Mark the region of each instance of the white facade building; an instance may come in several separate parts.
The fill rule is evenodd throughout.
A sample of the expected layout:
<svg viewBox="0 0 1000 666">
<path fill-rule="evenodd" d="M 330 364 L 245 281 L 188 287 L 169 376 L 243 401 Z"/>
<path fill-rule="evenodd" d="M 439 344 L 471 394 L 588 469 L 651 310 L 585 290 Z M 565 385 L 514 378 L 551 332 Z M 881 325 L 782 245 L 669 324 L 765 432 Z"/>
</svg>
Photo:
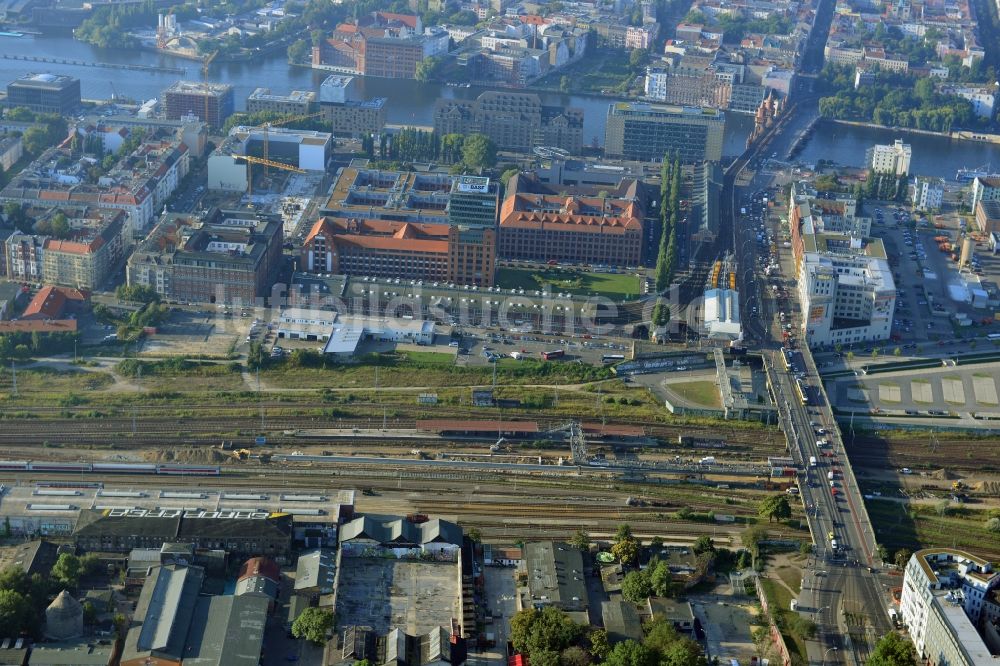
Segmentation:
<svg viewBox="0 0 1000 666">
<path fill-rule="evenodd" d="M 906 566 L 900 604 L 900 613 L 922 662 L 931 666 L 986 666 L 996 662 L 977 628 L 980 623 L 984 601 L 992 590 L 1000 584 L 1000 574 L 994 572 L 989 562 L 962 551 L 947 549 L 924 549 L 913 554 Z"/>
<path fill-rule="evenodd" d="M 996 89 L 991 86 L 942 86 L 941 91 L 944 94 L 950 94 L 959 96 L 967 100 L 972 104 L 974 112 L 980 117 L 988 120 L 992 120 L 995 110 L 996 96 Z"/>
<path fill-rule="evenodd" d="M 926 211 L 936 210 L 940 209 L 943 201 L 945 187 L 944 178 L 917 177 L 912 187 L 912 205 L 919 210 Z"/>
<path fill-rule="evenodd" d="M 878 173 L 908 176 L 911 157 L 911 146 L 904 143 L 901 139 L 897 139 L 892 145 L 879 144 L 874 146 L 867 151 L 866 160 L 867 167 L 872 171 Z"/>
<path fill-rule="evenodd" d="M 891 270 L 882 250 L 880 257 L 867 254 L 864 240 L 845 236 L 821 235 L 812 237 L 826 248 L 819 251 L 813 243 L 813 251 L 806 251 L 801 262 L 799 285 L 800 297 L 804 313 L 803 334 L 810 347 L 855 343 L 889 339 L 896 298 L 896 292 Z M 881 243 L 869 241 L 868 246 L 881 248 Z"/>
<path fill-rule="evenodd" d="M 433 344 L 436 327 L 434 321 L 387 317 L 368 317 L 357 315 L 345 315 L 329 310 L 298 308 L 287 308 L 280 313 L 277 328 L 277 339 L 293 339 L 325 342 L 324 353 L 345 356 L 353 355 L 362 341 L 367 340 L 428 345 Z"/>
<path fill-rule="evenodd" d="M 644 92 L 646 97 L 654 100 L 661 101 L 665 100 L 667 95 L 667 84 L 669 77 L 668 72 L 663 69 L 647 67 Z"/>
</svg>

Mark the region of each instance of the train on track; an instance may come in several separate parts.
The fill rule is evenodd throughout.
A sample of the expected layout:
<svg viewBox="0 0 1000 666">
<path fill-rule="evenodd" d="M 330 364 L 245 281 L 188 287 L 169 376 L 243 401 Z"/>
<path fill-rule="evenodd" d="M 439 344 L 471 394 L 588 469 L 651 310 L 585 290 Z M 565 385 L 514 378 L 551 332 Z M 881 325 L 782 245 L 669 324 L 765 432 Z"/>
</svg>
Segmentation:
<svg viewBox="0 0 1000 666">
<path fill-rule="evenodd" d="M 27 471 L 53 473 L 82 473 L 91 472 L 98 473 L 183 476 L 218 476 L 222 473 L 219 466 L 173 464 L 133 463 L 111 463 L 61 462 L 31 461 L 0 461 L 0 472 L 9 471 L 15 471 L 20 472 Z"/>
</svg>

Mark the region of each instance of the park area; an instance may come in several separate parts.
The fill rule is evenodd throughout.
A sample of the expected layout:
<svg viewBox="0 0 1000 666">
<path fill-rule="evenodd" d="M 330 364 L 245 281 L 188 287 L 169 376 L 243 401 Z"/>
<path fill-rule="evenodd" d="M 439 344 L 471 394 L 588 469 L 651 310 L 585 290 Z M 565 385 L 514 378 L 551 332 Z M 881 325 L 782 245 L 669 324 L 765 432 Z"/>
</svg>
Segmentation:
<svg viewBox="0 0 1000 666">
<path fill-rule="evenodd" d="M 608 273 L 591 272 L 553 267 L 542 269 L 502 268 L 498 269 L 496 284 L 503 289 L 523 289 L 527 292 L 541 291 L 546 287 L 550 292 L 567 293 L 580 296 L 600 295 L 616 300 L 630 300 L 641 296 L 641 283 L 637 274 L 624 272 Z"/>
</svg>

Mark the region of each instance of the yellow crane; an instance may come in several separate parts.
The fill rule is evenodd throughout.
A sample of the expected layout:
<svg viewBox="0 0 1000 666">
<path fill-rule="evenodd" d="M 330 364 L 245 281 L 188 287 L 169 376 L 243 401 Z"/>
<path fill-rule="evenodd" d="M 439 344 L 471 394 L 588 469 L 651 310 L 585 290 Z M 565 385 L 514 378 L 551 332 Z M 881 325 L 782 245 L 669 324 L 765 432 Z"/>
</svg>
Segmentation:
<svg viewBox="0 0 1000 666">
<path fill-rule="evenodd" d="M 203 61 L 201 66 L 201 70 L 205 96 L 205 112 L 202 120 L 205 122 L 206 126 L 210 125 L 209 120 L 209 109 L 210 89 L 208 79 L 208 74 L 210 65 L 218 55 L 219 51 L 217 50 L 207 56 Z M 221 127 L 221 118 L 219 118 L 220 124 Z M 219 111 L 221 115 L 221 106 Z"/>
<path fill-rule="evenodd" d="M 238 160 L 244 160 L 247 162 L 248 194 L 252 194 L 253 183 L 252 174 L 252 164 L 259 164 L 268 167 L 273 167 L 297 173 L 307 173 L 303 169 L 280 162 L 270 160 L 247 155 L 231 154 L 231 157 Z"/>
</svg>

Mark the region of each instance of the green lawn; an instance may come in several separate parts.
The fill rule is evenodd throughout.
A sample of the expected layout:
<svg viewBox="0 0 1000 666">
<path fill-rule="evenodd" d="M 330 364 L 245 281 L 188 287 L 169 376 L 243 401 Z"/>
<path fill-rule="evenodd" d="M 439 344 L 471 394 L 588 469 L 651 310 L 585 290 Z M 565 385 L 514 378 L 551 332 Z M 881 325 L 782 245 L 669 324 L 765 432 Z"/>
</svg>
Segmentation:
<svg viewBox="0 0 1000 666">
<path fill-rule="evenodd" d="M 415 363 L 437 365 L 453 365 L 455 361 L 455 355 L 446 353 L 436 352 L 410 351 L 403 352 L 408 361 Z"/>
<path fill-rule="evenodd" d="M 629 51 L 606 48 L 597 48 L 582 60 L 552 73 L 539 80 L 536 85 L 542 87 L 559 88 L 566 92 L 579 92 L 600 93 L 605 90 L 625 90 L 636 74 L 629 64 Z M 568 90 L 562 85 L 565 80 L 570 85 Z"/>
<path fill-rule="evenodd" d="M 717 408 L 721 408 L 721 401 L 719 389 L 716 383 L 712 381 L 690 381 L 692 382 L 673 383 L 669 384 L 668 389 L 689 402 L 699 405 Z"/>
<path fill-rule="evenodd" d="M 781 633 L 790 652 L 793 656 L 797 653 L 803 664 L 808 663 L 808 655 L 805 640 L 797 633 L 787 628 L 795 623 L 793 618 L 797 613 L 790 611 L 790 604 L 792 596 L 786 588 L 772 579 L 762 578 L 761 583 L 768 600 L 770 612 L 781 629 Z"/>
<path fill-rule="evenodd" d="M 627 300 L 637 298 L 640 294 L 641 284 L 639 278 L 633 273 L 597 273 L 557 268 L 550 268 L 535 270 L 528 269 L 500 268 L 497 273 L 496 285 L 506 289 L 522 289 L 533 292 L 541 290 L 546 283 L 557 293 L 566 292 L 576 295 L 589 296 L 595 294 L 604 296 L 617 300 Z"/>
<path fill-rule="evenodd" d="M 946 546 L 969 550 L 989 559 L 1000 558 L 1000 540 L 985 529 L 985 522 L 989 516 L 988 512 L 968 509 L 955 503 L 950 504 L 949 515 L 940 516 L 935 506 L 923 505 L 916 506 L 882 500 L 867 500 L 866 505 L 879 542 L 891 552 L 904 547 L 914 551 L 921 548 Z"/>
</svg>

